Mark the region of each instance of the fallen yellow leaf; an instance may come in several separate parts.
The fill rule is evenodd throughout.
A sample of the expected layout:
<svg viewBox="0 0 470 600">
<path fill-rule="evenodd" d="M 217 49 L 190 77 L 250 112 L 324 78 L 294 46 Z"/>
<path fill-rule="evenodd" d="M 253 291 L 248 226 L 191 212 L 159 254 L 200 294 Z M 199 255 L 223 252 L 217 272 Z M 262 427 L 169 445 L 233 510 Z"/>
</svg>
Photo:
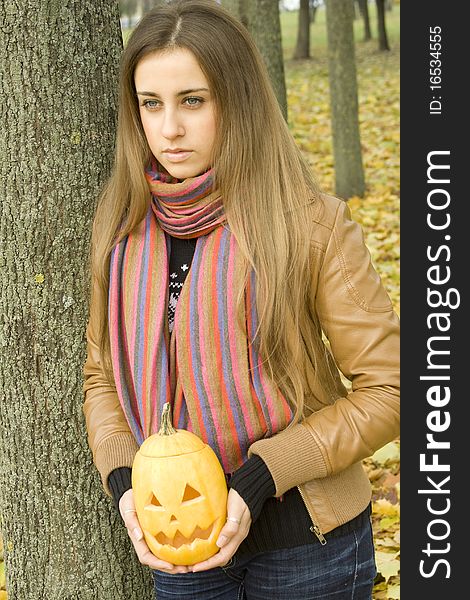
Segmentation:
<svg viewBox="0 0 470 600">
<path fill-rule="evenodd" d="M 375 551 L 375 557 L 377 566 L 377 570 L 382 574 L 386 582 L 393 576 L 398 575 L 400 568 L 400 563 L 398 559 L 399 553 L 391 553 L 379 551 Z"/>
<path fill-rule="evenodd" d="M 398 584 L 399 585 L 393 584 L 395 585 L 389 585 L 387 588 L 387 598 L 391 600 L 400 600 L 400 585 Z"/>
<path fill-rule="evenodd" d="M 400 513 L 400 508 L 398 504 L 393 504 L 388 500 L 384 498 L 381 498 L 373 502 L 372 507 L 372 513 L 384 517 L 399 517 Z"/>
</svg>

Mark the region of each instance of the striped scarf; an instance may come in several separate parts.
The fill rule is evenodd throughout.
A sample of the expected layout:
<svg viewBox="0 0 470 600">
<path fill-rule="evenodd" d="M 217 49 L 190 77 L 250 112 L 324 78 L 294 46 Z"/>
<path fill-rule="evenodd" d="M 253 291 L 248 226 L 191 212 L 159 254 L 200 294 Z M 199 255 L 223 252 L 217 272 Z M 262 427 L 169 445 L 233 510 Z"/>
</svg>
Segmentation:
<svg viewBox="0 0 470 600">
<path fill-rule="evenodd" d="M 152 169 L 146 173 L 151 193 L 151 201 L 146 217 L 134 230 L 117 244 L 111 253 L 108 315 L 112 362 L 117 391 L 123 411 L 138 444 L 158 429 L 163 405 L 168 401 L 172 404 L 174 426 L 194 432 L 215 451 L 226 473 L 231 473 L 245 462 L 249 446 L 260 438 L 269 437 L 287 426 L 293 415 L 292 408 L 266 373 L 254 342 L 258 322 L 255 301 L 254 271 L 250 275 L 245 290 L 245 324 L 241 326 L 236 317 L 236 300 L 242 281 L 242 260 L 235 237 L 227 226 L 221 196 L 213 187 L 213 170 L 178 183 Z M 170 335 L 168 323 L 169 256 L 171 249 L 171 236 L 197 239 L 193 260 L 177 302 L 174 328 Z"/>
</svg>

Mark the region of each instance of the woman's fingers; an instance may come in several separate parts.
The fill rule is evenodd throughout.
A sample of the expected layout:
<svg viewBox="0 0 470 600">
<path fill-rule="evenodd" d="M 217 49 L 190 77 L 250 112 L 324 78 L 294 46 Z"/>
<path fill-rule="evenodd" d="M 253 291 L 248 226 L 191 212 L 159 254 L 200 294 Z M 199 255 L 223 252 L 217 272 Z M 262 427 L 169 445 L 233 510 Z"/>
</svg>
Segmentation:
<svg viewBox="0 0 470 600">
<path fill-rule="evenodd" d="M 138 519 L 133 496 L 133 490 L 129 489 L 122 496 L 119 503 L 119 510 L 139 560 L 143 564 L 153 569 L 164 571 L 171 574 L 188 572 L 187 566 L 177 566 L 157 558 L 150 550 L 146 542 Z"/>
<path fill-rule="evenodd" d="M 132 540 L 135 550 L 140 562 L 145 565 L 150 567 L 152 569 L 160 570 L 171 574 L 188 572 L 188 567 L 184 566 L 177 566 L 157 558 L 152 553 L 148 547 L 144 539 L 137 541 Z"/>
<path fill-rule="evenodd" d="M 219 552 L 205 561 L 193 565 L 190 570 L 196 572 L 226 565 L 235 553 L 242 542 L 248 534 L 251 524 L 251 514 L 246 504 L 234 490 L 230 490 L 227 508 L 228 516 L 227 520 L 218 537 L 216 544 L 221 548 Z"/>
<path fill-rule="evenodd" d="M 146 542 L 137 519 L 136 517 L 129 518 L 130 524 L 127 529 L 136 553 L 141 563 L 153 569 L 164 571 L 171 574 L 188 572 L 188 568 L 185 566 L 176 566 L 170 563 L 157 558 L 150 550 Z"/>
<path fill-rule="evenodd" d="M 188 567 L 184 566 L 175 565 L 157 558 L 150 550 L 143 536 L 140 540 L 134 539 L 131 534 L 129 534 L 139 561 L 143 564 L 150 567 L 152 569 L 160 570 L 171 574 L 188 572 Z"/>
<path fill-rule="evenodd" d="M 189 570 L 193 572 L 198 572 L 223 566 L 227 564 L 235 553 L 243 538 L 233 537 L 219 552 L 205 561 L 201 562 L 189 567 Z"/>
<path fill-rule="evenodd" d="M 240 517 L 232 517 L 226 521 L 226 523 L 220 532 L 219 536 L 216 542 L 217 546 L 221 548 L 227 544 L 231 539 L 239 533 L 241 526 L 243 515 L 240 515 Z M 234 520 L 237 519 L 237 521 Z"/>
<path fill-rule="evenodd" d="M 175 573 L 196 572 L 226 565 L 235 553 L 238 547 L 248 534 L 251 524 L 251 516 L 247 505 L 235 490 L 231 489 L 228 496 L 227 509 L 228 518 L 218 537 L 216 543 L 220 550 L 217 554 L 207 560 L 189 567 L 183 566 L 177 566 L 161 560 L 153 555 L 146 542 L 136 513 L 132 490 L 128 490 L 121 498 L 119 509 L 140 562 L 154 569 L 173 574 Z"/>
<path fill-rule="evenodd" d="M 245 538 L 248 533 L 251 522 L 251 515 L 248 506 L 241 497 L 234 489 L 230 489 L 229 492 L 227 502 L 227 519 L 225 524 L 220 533 L 216 543 L 221 548 L 225 546 L 233 537 L 238 536 L 241 532 L 242 536 L 240 542 Z"/>
<path fill-rule="evenodd" d="M 136 512 L 130 512 L 124 515 L 124 522 L 128 531 L 130 538 L 138 542 L 143 538 L 143 533 L 141 529 L 140 524 L 138 520 Z"/>
</svg>

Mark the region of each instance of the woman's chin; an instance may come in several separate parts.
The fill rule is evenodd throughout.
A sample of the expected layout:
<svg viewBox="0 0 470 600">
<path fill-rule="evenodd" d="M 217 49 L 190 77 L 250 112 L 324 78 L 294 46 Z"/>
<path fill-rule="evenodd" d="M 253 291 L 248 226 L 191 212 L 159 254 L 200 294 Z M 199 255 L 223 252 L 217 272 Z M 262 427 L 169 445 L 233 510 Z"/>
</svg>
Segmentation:
<svg viewBox="0 0 470 600">
<path fill-rule="evenodd" d="M 160 161 L 160 163 L 169 174 L 173 177 L 179 179 L 185 179 L 195 177 L 207 171 L 209 167 L 202 165 L 194 165 L 179 163 L 171 163 L 167 161 L 163 162 Z"/>
</svg>

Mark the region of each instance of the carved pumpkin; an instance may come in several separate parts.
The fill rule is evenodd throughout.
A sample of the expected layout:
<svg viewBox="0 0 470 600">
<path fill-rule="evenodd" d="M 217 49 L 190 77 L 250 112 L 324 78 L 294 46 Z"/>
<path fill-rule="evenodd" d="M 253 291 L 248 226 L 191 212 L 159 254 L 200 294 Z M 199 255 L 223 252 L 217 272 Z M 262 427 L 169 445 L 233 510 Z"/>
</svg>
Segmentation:
<svg viewBox="0 0 470 600">
<path fill-rule="evenodd" d="M 188 431 L 172 428 L 170 406 L 167 402 L 163 410 L 160 430 L 146 439 L 135 456 L 132 472 L 132 484 L 137 515 L 148 547 L 155 556 L 176 565 L 190 565 L 207 559 L 220 550 L 215 543 L 226 520 L 227 497 L 228 493 L 224 472 L 214 451 L 196 435 Z"/>
</svg>

